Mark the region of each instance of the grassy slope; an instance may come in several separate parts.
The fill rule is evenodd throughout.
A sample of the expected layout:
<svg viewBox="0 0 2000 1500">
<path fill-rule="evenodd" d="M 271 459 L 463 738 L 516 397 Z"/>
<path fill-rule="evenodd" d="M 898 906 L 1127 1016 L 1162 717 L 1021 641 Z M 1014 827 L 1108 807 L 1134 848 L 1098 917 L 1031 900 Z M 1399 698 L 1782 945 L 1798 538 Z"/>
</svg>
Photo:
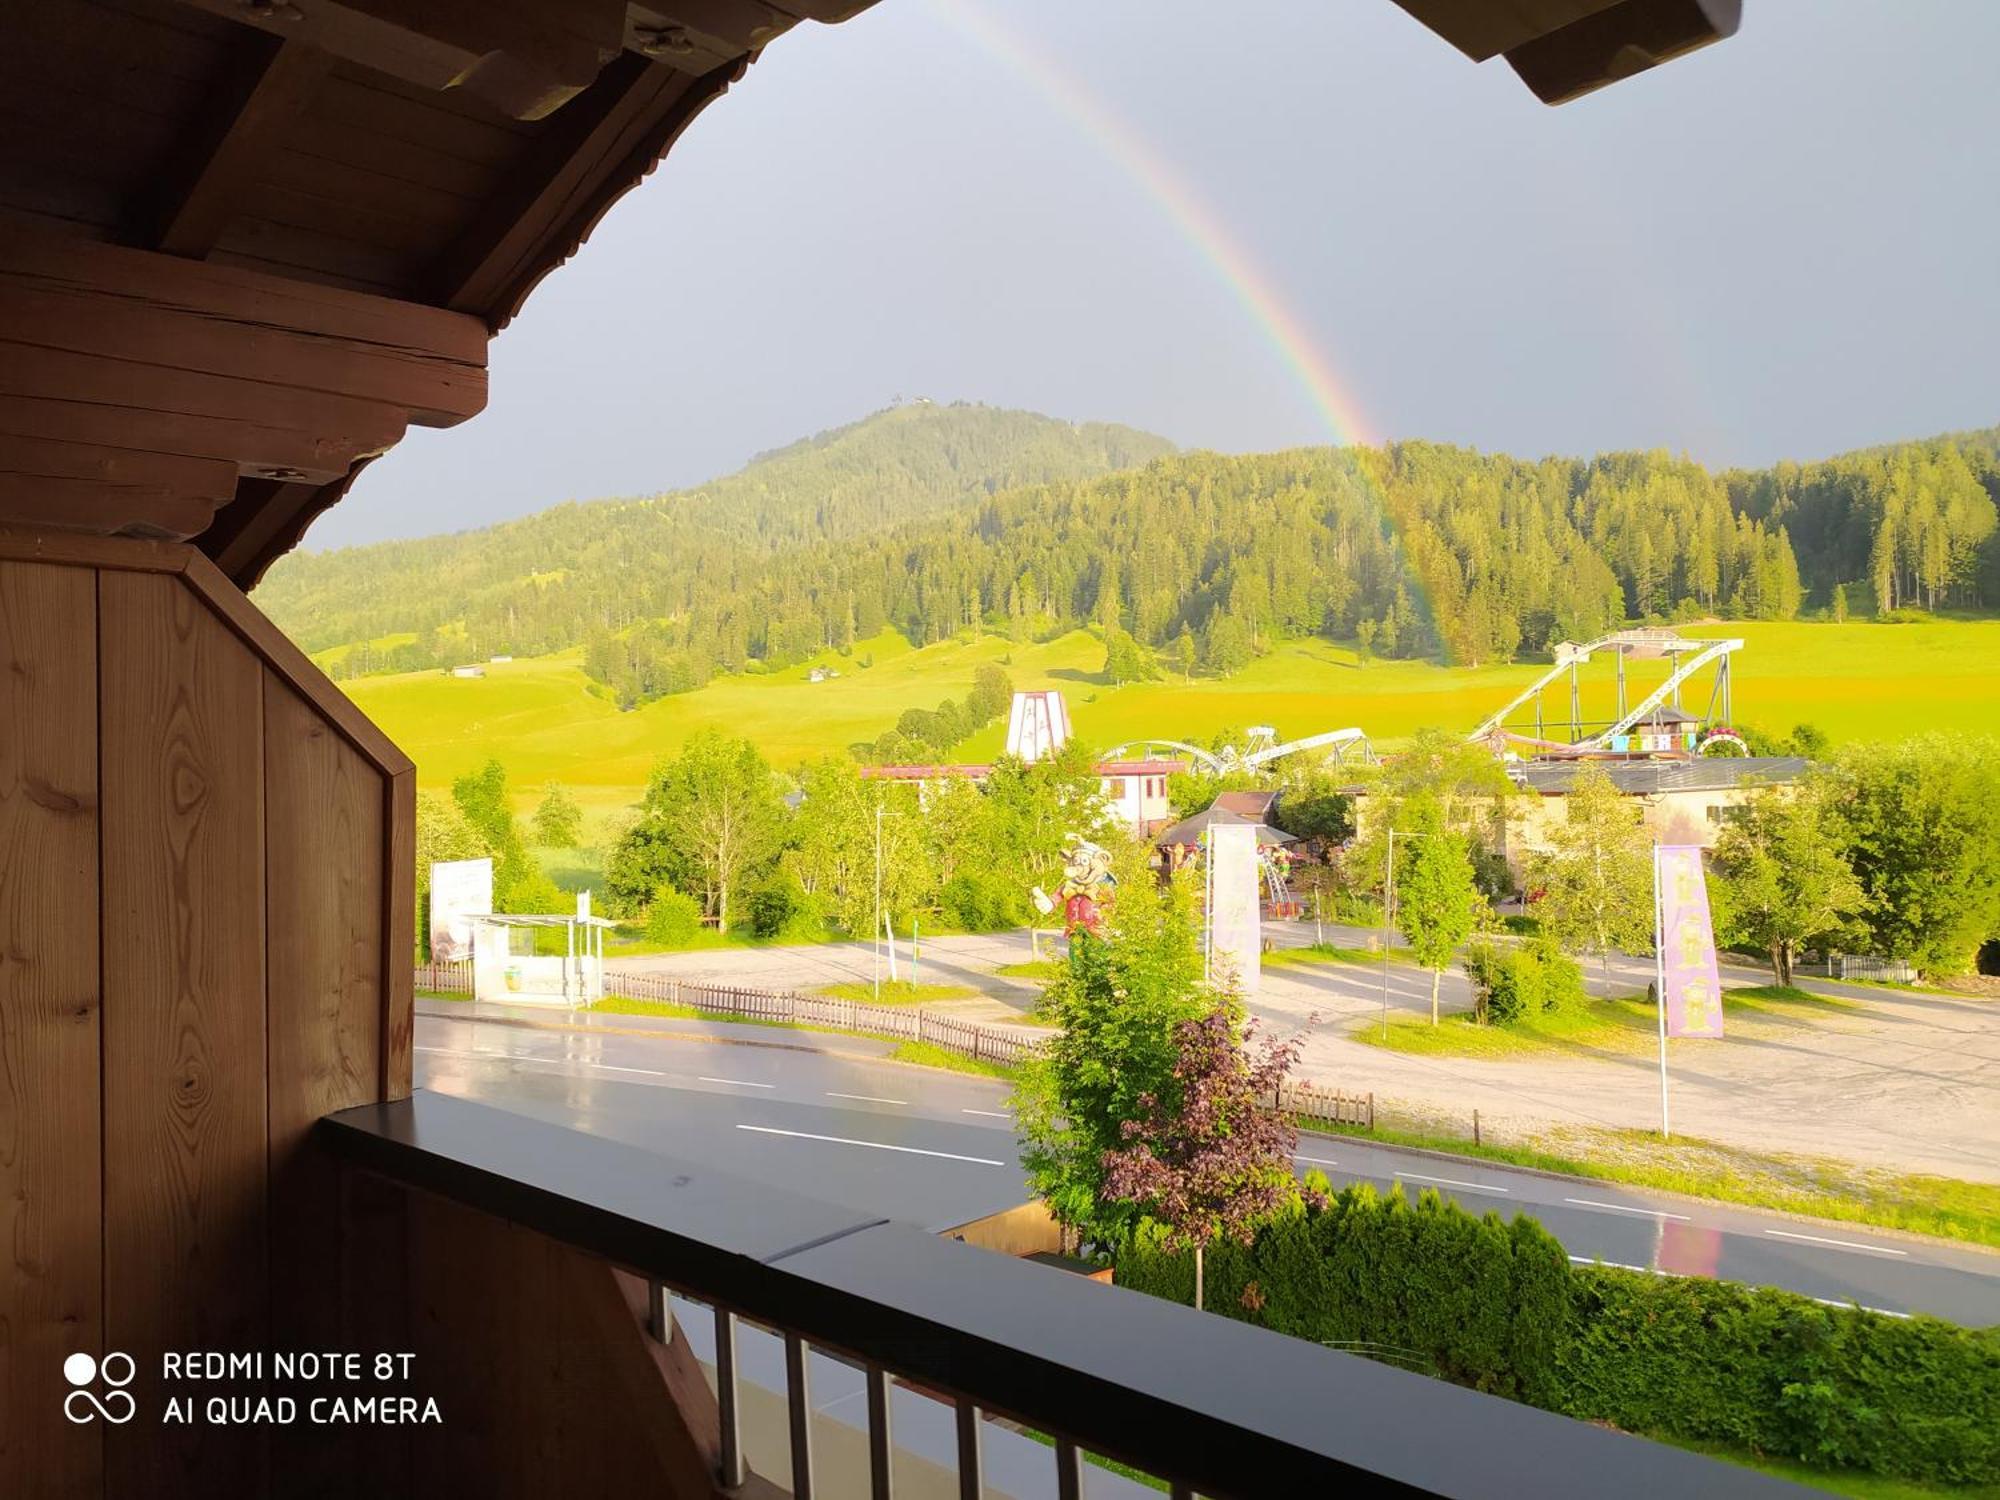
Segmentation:
<svg viewBox="0 0 2000 1500">
<path fill-rule="evenodd" d="M 1164 681 L 1112 690 L 1095 680 L 1103 648 L 1087 633 L 1073 632 L 1048 643 L 1015 643 L 993 636 L 914 649 L 891 634 L 863 644 L 853 659 L 828 658 L 844 675 L 830 683 L 808 684 L 805 667 L 724 679 L 626 714 L 586 692 L 577 652 L 490 666 L 484 679 L 461 680 L 435 673 L 358 679 L 345 685 L 357 702 L 415 757 L 423 784 L 443 785 L 490 754 L 500 755 L 524 795 L 552 777 L 570 785 L 599 814 L 633 801 L 651 763 L 701 726 L 716 725 L 749 735 L 781 766 L 879 734 L 907 707 L 929 707 L 966 691 L 978 664 L 1005 659 L 1017 688 L 1063 688 L 1079 735 L 1102 746 L 1147 736 L 1195 740 L 1262 722 L 1289 736 L 1356 723 L 1385 743 L 1430 724 L 1469 728 L 1542 670 L 1525 664 L 1460 670 L 1398 660 L 1360 664 L 1352 650 L 1316 640 L 1289 642 L 1229 680 Z M 1737 720 L 1780 732 L 1808 720 L 1840 739 L 1897 737 L 1927 728 L 2000 730 L 2000 695 L 1993 691 L 2000 654 L 2000 621 L 1940 621 L 1915 625 L 1748 623 L 1692 628 L 1690 636 L 1740 635 L 1748 644 L 1737 660 L 1734 702 Z M 1608 667 L 1584 685 L 1585 717 L 1605 714 L 1611 691 Z M 996 754 L 1005 732 L 996 724 L 960 748 L 961 759 Z M 1656 667 L 1633 672 L 1634 695 L 1664 674 Z M 1705 683 L 1684 697 L 1692 710 L 1707 704 Z M 1554 714 L 1565 694 L 1555 690 L 1547 707 Z"/>
</svg>

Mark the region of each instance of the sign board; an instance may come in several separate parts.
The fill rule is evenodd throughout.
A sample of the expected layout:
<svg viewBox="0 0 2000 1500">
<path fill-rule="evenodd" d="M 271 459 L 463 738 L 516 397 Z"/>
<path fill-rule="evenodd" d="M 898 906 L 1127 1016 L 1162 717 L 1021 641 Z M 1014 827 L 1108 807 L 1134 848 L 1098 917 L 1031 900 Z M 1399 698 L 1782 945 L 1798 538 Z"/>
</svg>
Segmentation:
<svg viewBox="0 0 2000 1500">
<path fill-rule="evenodd" d="M 438 862 L 431 865 L 430 912 L 430 947 L 433 962 L 457 962 L 471 957 L 474 926 L 468 918 L 493 911 L 493 862 L 489 857 L 474 860 Z"/>
<path fill-rule="evenodd" d="M 1662 846 L 1658 850 L 1660 970 L 1667 1036 L 1719 1038 L 1723 1035 L 1722 994 L 1700 848 L 1693 846 Z"/>
<path fill-rule="evenodd" d="M 1246 997 L 1257 994 L 1260 977 L 1261 927 L 1259 896 L 1259 868 L 1256 824 L 1214 824 L 1204 833 L 1208 864 L 1209 975 L 1216 984 L 1232 984 Z"/>
</svg>

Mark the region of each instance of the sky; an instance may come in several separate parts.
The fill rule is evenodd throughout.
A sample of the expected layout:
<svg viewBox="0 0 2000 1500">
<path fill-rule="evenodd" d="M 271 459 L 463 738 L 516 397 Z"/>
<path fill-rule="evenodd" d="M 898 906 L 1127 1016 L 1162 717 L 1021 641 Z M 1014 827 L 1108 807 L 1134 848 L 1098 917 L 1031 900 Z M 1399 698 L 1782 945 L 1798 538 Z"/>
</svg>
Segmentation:
<svg viewBox="0 0 2000 1500">
<path fill-rule="evenodd" d="M 411 431 L 306 538 L 313 550 L 477 526 L 574 499 L 659 493 L 731 471 L 759 452 L 917 395 L 1129 423 L 1189 446 L 1248 452 L 1311 443 L 1423 438 L 1527 455 L 1664 447 L 1718 466 L 1814 458 L 1882 441 L 2000 423 L 2000 195 L 1991 190 L 2000 112 L 1989 60 L 2000 51 L 2000 7 L 1981 0 L 1749 0 L 1736 38 L 1555 110 L 1538 103 L 1501 60 L 1476 66 L 1386 0 L 964 0 L 886 0 L 847 23 L 790 32 L 689 129 L 661 168 L 608 214 L 577 258 L 545 281 L 491 351 L 491 399 L 484 414 L 448 432 Z"/>
</svg>

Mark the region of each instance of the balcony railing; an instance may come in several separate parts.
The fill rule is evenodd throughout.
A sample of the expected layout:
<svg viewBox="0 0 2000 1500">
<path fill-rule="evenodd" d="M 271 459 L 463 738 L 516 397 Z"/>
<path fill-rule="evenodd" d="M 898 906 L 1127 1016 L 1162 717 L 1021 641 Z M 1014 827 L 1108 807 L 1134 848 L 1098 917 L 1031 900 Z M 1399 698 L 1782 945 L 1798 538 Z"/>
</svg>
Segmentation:
<svg viewBox="0 0 2000 1500">
<path fill-rule="evenodd" d="M 1082 1454 L 1102 1454 L 1168 1480 L 1177 1496 L 1319 1496 L 1350 1491 L 1477 1496 L 1597 1497 L 1607 1494 L 1757 1496 L 1799 1492 L 1761 1475 L 1232 1320 L 1000 1256 L 902 1225 L 486 1106 L 421 1091 L 408 1100 L 342 1111 L 320 1121 L 323 1142 L 350 1165 L 521 1225 L 643 1277 L 655 1286 L 655 1332 L 669 1324 L 665 1289 L 713 1309 L 723 1483 L 740 1482 L 743 1464 L 736 1348 L 739 1320 L 774 1330 L 785 1342 L 793 1495 L 814 1494 L 807 1350 L 830 1354 L 865 1371 L 873 1496 L 890 1494 L 888 1380 L 896 1376 L 956 1403 L 960 1495 L 981 1494 L 981 1414 L 996 1414 L 1054 1436 L 1055 1492 L 1080 1496 Z"/>
</svg>

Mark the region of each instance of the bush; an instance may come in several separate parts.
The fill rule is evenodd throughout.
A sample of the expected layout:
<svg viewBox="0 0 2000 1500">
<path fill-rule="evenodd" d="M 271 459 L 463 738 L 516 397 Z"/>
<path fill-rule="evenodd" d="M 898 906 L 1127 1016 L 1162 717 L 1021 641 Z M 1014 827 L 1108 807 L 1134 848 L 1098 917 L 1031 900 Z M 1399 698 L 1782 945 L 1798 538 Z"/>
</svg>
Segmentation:
<svg viewBox="0 0 2000 1500">
<path fill-rule="evenodd" d="M 1008 880 L 1000 875 L 967 873 L 956 875 L 940 891 L 940 903 L 946 916 L 968 931 L 979 932 L 1003 930 L 1018 925 L 1020 917 L 1020 899 Z"/>
<path fill-rule="evenodd" d="M 2000 1479 L 2000 1330 L 1966 1330 L 1926 1316 L 1898 1320 L 1852 1308 L 1832 1308 L 1791 1293 L 1699 1278 L 1665 1278 L 1593 1267 L 1574 1272 L 1574 1319 L 1562 1371 L 1561 1411 L 1640 1432 L 1720 1442 L 1826 1467 L 1859 1469 L 1930 1482 L 1989 1484 Z"/>
<path fill-rule="evenodd" d="M 1988 1485 L 2000 1480 L 2000 1328 L 1968 1330 L 1925 1316 L 1901 1320 L 1769 1288 L 1571 1265 L 1560 1245 L 1531 1217 L 1475 1216 L 1427 1191 L 1415 1202 L 1362 1185 L 1277 1218 L 1248 1247 L 1218 1242 L 1205 1253 L 1206 1304 L 1219 1313 L 1628 1431 L 1933 1483 Z M 1147 1222 L 1116 1258 L 1119 1284 L 1185 1303 L 1193 1301 L 1192 1257 L 1166 1250 L 1160 1226 Z M 1325 1178 L 1307 1178 L 1308 1198 L 1325 1191 Z"/>
<path fill-rule="evenodd" d="M 1489 942 L 1474 943 L 1462 963 L 1474 990 L 1476 1015 L 1480 1021 L 1506 1024 L 1581 1006 L 1586 999 L 1581 966 L 1546 938 L 1537 937 L 1513 949 Z"/>
<path fill-rule="evenodd" d="M 821 940 L 825 935 L 825 921 L 821 907 L 792 874 L 781 871 L 749 895 L 748 904 L 752 931 L 758 938 L 806 942 Z"/>
<path fill-rule="evenodd" d="M 1250 1247 L 1219 1241 L 1205 1253 L 1205 1303 L 1218 1312 L 1322 1343 L 1346 1346 L 1484 1391 L 1546 1405 L 1555 1385 L 1556 1358 L 1568 1320 L 1568 1263 L 1562 1248 L 1533 1220 L 1524 1216 L 1507 1225 L 1494 1213 L 1478 1219 L 1428 1189 L 1412 1205 L 1398 1187 L 1384 1197 L 1363 1183 L 1343 1189 L 1320 1207 L 1305 1205 L 1264 1228 Z M 1192 1257 L 1166 1250 L 1161 1228 L 1148 1222 L 1117 1260 L 1116 1279 L 1126 1286 L 1191 1303 Z"/>
<path fill-rule="evenodd" d="M 663 883 L 655 889 L 646 914 L 646 936 L 651 941 L 669 946 L 683 946 L 693 941 L 701 932 L 703 914 L 699 902 L 675 889 L 671 884 Z"/>
</svg>

